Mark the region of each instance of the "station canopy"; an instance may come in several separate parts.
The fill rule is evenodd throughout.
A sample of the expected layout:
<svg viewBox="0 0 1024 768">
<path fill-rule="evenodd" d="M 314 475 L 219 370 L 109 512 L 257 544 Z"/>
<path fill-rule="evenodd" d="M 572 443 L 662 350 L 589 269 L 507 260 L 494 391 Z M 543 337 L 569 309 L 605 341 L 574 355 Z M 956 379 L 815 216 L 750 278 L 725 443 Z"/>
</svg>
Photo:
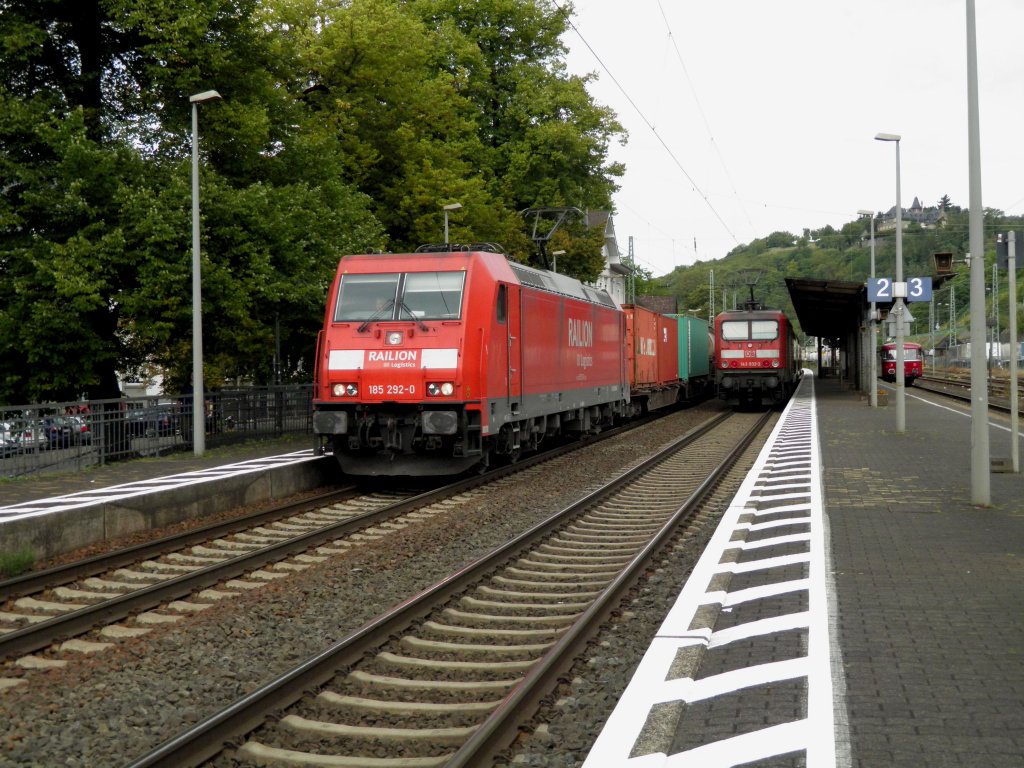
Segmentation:
<svg viewBox="0 0 1024 768">
<path fill-rule="evenodd" d="M 845 339 L 857 331 L 866 306 L 867 292 L 863 282 L 786 278 L 786 283 L 797 318 L 805 335 L 831 339 Z"/>
</svg>

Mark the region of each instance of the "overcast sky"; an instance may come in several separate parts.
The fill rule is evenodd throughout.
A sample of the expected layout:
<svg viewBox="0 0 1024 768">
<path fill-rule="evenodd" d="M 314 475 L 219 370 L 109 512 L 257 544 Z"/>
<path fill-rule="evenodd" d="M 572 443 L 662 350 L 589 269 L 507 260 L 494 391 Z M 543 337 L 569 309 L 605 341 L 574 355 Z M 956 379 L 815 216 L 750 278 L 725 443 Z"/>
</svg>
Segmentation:
<svg viewBox="0 0 1024 768">
<path fill-rule="evenodd" d="M 896 145 L 873 140 L 878 132 L 901 135 L 901 202 L 908 209 L 916 196 L 926 208 L 947 194 L 955 205 L 969 208 L 966 0 L 575 0 L 574 28 L 565 35 L 570 73 L 599 75 L 589 88 L 597 102 L 613 109 L 630 134 L 626 147 L 613 146 L 613 158 L 627 165 L 616 202 L 615 224 L 620 248 L 626 254 L 632 235 L 636 260 L 658 277 L 681 265 L 721 258 L 732 248 L 782 229 L 800 236 L 804 228 L 839 227 L 855 218 L 858 209 L 887 210 L 896 203 Z M 1024 214 L 1024 0 L 976 0 L 982 204 L 1014 215 Z"/>
</svg>

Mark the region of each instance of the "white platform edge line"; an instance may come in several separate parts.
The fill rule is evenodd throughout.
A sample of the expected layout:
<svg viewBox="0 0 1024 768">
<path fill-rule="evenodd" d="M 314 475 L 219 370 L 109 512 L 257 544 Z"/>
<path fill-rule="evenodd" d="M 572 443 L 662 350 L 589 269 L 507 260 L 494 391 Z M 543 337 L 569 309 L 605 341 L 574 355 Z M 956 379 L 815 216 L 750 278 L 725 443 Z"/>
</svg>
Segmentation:
<svg viewBox="0 0 1024 768">
<path fill-rule="evenodd" d="M 794 395 L 744 480 L 692 572 L 656 634 L 655 640 L 642 659 L 633 677 L 588 754 L 582 768 L 614 768 L 627 765 L 661 765 L 662 762 L 638 762 L 628 757 L 637 735 L 646 722 L 649 711 L 648 689 L 662 681 L 680 645 L 693 645 L 693 639 L 681 643 L 675 638 L 692 637 L 695 633 L 688 628 L 696 611 L 705 601 L 708 585 L 720 566 L 721 553 L 729 545 L 740 515 L 751 513 L 743 507 L 756 485 L 764 482 L 763 473 L 773 447 L 786 426 L 788 418 L 797 406 L 798 398 Z"/>
<path fill-rule="evenodd" d="M 314 455 L 296 456 L 292 454 L 285 454 L 294 458 L 268 464 L 266 458 L 216 467 L 125 484 L 105 487 L 102 499 L 94 496 L 100 489 L 77 492 L 73 494 L 0 507 L 0 523 L 10 520 L 28 518 L 59 511 L 72 510 L 109 501 L 114 501 L 180 487 L 183 483 L 192 482 L 198 483 L 211 481 L 233 474 L 247 474 L 273 467 L 285 466 L 321 458 Z M 165 488 L 157 485 L 163 480 L 169 483 Z M 47 507 L 39 507 L 45 502 Z"/>
<path fill-rule="evenodd" d="M 811 486 L 813 494 L 812 505 L 815 522 L 811 527 L 812 537 L 811 549 L 815 556 L 811 559 L 808 610 L 813 618 L 808 635 L 808 655 L 811 666 L 808 676 L 808 706 L 809 740 L 806 759 L 807 768 L 836 768 L 836 744 L 837 740 L 833 684 L 834 674 L 841 674 L 841 667 L 834 671 L 832 665 L 834 640 L 830 632 L 832 624 L 829 608 L 829 594 L 831 587 L 831 570 L 827 566 L 830 544 L 825 516 L 820 429 L 814 377 L 806 377 L 802 386 L 810 388 L 811 432 L 814 442 L 813 480 Z"/>
</svg>

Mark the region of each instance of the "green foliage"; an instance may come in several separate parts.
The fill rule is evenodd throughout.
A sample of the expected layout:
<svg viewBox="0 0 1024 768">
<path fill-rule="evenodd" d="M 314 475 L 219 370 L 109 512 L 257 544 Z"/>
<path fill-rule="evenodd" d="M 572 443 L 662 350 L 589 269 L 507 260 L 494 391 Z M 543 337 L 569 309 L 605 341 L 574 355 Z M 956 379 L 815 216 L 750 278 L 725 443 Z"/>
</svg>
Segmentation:
<svg viewBox="0 0 1024 768">
<path fill-rule="evenodd" d="M 117 396 L 117 374 L 153 368 L 165 372 L 168 390 L 187 386 L 191 370 L 191 94 L 216 88 L 224 100 L 200 104 L 201 233 L 205 381 L 213 386 L 230 381 L 270 382 L 274 352 L 279 344 L 286 378 L 308 379 L 326 291 L 341 254 L 378 249 L 405 250 L 443 238 L 443 204 L 461 202 L 449 221 L 452 242 L 501 242 L 513 257 L 527 262 L 538 256 L 519 211 L 534 205 L 608 210 L 620 167 L 608 162 L 608 145 L 622 133 L 612 114 L 591 101 L 583 80 L 566 75 L 561 35 L 568 29 L 563 13 L 543 0 L 356 0 L 331 4 L 312 0 L 64 0 L 24 3 L 0 0 L 0 295 L 0 402 Z M 600 272 L 600 236 L 567 228 L 563 268 L 588 279 Z"/>
</svg>

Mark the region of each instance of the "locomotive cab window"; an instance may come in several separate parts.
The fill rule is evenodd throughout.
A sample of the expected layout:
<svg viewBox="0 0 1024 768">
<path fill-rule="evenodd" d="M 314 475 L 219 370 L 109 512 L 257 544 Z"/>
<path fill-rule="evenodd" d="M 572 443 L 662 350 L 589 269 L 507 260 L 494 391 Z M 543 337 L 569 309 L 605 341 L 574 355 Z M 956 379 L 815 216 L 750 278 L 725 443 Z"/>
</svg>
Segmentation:
<svg viewBox="0 0 1024 768">
<path fill-rule="evenodd" d="M 724 320 L 721 325 L 721 336 L 724 341 L 765 341 L 777 339 L 779 334 L 779 326 L 778 321 L 773 319 L 755 320 Z"/>
<path fill-rule="evenodd" d="M 334 317 L 335 322 L 354 321 L 365 321 L 371 319 L 391 319 L 393 315 L 400 276 L 399 272 L 385 274 L 346 274 L 342 275 Z"/>
<path fill-rule="evenodd" d="M 425 272 L 423 273 L 408 273 L 404 282 L 404 298 L 399 310 L 399 318 L 411 315 L 417 319 L 456 319 L 460 318 L 465 272 Z"/>
<path fill-rule="evenodd" d="M 496 319 L 499 324 L 505 324 L 507 317 L 507 286 L 502 284 L 498 286 L 496 306 Z"/>
<path fill-rule="evenodd" d="M 456 319 L 460 318 L 465 274 L 461 272 L 430 272 L 363 274 L 346 274 L 342 276 L 334 316 L 334 322 L 357 321 L 384 321 L 410 319 L 423 320 Z"/>
</svg>

